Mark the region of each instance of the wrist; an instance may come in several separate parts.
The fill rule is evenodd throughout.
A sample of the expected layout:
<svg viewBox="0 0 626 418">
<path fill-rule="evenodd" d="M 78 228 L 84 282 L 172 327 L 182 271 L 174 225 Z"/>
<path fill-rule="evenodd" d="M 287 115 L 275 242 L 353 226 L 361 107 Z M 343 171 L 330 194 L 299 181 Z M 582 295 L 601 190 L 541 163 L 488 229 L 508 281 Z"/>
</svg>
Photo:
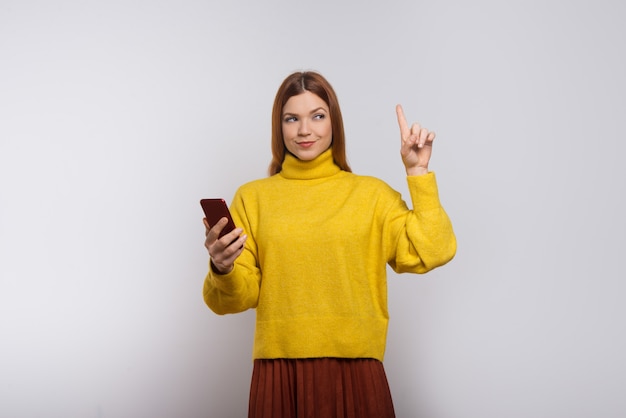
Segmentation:
<svg viewBox="0 0 626 418">
<path fill-rule="evenodd" d="M 212 261 L 214 260 L 210 260 L 211 267 L 214 273 L 219 274 L 217 275 L 222 275 L 230 273 L 233 269 L 235 265 L 227 266 L 219 266 Z"/>
<path fill-rule="evenodd" d="M 426 174 L 429 172 L 427 167 L 414 167 L 408 168 L 407 166 L 406 171 L 407 176 L 417 176 Z"/>
</svg>

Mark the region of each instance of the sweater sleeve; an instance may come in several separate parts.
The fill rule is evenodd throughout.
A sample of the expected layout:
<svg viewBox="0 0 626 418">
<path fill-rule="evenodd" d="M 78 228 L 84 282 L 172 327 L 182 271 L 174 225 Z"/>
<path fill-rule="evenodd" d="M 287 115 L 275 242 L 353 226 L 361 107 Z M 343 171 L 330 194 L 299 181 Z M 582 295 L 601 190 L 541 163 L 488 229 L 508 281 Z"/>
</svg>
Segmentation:
<svg viewBox="0 0 626 418">
<path fill-rule="evenodd" d="M 230 208 L 233 220 L 237 226 L 242 228 L 248 236 L 243 253 L 235 261 L 233 270 L 226 274 L 220 274 L 214 271 L 209 262 L 209 270 L 204 282 L 203 295 L 205 302 L 211 310 L 220 315 L 240 312 L 257 307 L 260 288 L 261 273 L 257 263 L 256 246 L 249 222 L 241 196 L 237 193 Z"/>
<path fill-rule="evenodd" d="M 431 172 L 420 176 L 408 176 L 407 178 L 413 209 L 407 211 L 406 206 L 403 210 L 392 208 L 389 215 L 392 223 L 390 229 L 395 245 L 390 246 L 392 251 L 388 260 L 391 267 L 398 273 L 408 272 L 417 273 L 424 273 L 449 262 L 456 253 L 456 239 L 451 222 L 440 202 L 435 174 Z"/>
</svg>

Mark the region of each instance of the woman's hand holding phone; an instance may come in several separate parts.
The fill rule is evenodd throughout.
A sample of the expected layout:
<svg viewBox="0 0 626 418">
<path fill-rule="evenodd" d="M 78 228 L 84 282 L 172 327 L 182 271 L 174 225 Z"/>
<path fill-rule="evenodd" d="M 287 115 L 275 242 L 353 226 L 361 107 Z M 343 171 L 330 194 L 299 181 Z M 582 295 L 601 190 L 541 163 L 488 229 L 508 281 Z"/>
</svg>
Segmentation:
<svg viewBox="0 0 626 418">
<path fill-rule="evenodd" d="M 242 235 L 243 231 L 241 228 L 236 228 L 226 202 L 220 198 L 212 198 L 208 199 L 201 199 L 200 203 L 205 214 L 204 223 L 206 230 L 206 234 L 205 246 L 209 252 L 211 259 L 212 266 L 217 273 L 225 274 L 231 271 L 234 267 L 234 261 L 242 252 L 247 235 Z"/>
<path fill-rule="evenodd" d="M 247 238 L 246 234 L 242 234 L 244 229 L 237 228 L 219 238 L 222 231 L 228 224 L 228 219 L 224 216 L 211 228 L 206 218 L 203 219 L 206 231 L 205 247 L 207 248 L 213 265 L 218 271 L 218 273 L 225 274 L 229 273 L 234 267 L 234 261 L 243 251 L 245 242 Z"/>
</svg>

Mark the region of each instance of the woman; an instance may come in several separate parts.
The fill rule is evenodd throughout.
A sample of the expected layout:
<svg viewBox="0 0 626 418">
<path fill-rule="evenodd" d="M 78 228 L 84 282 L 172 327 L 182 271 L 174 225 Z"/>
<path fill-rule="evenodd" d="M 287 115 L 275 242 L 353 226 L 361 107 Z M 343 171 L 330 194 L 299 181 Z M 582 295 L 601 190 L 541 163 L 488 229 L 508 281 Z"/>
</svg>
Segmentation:
<svg viewBox="0 0 626 418">
<path fill-rule="evenodd" d="M 435 134 L 415 124 L 409 128 L 400 105 L 396 109 L 401 136 L 401 156 L 405 166 L 413 210 L 409 209 L 399 194 L 379 179 L 352 174 L 346 160 L 343 122 L 336 94 L 325 78 L 315 72 L 298 72 L 286 77 L 277 93 L 272 112 L 272 159 L 269 177 L 240 186 L 233 200 L 231 210 L 237 229 L 217 239 L 226 222 L 225 217 L 211 229 L 206 222 L 206 246 L 211 260 L 203 291 L 206 304 L 217 314 L 235 313 L 256 307 L 256 325 L 253 354 L 254 362 L 248 417 L 394 417 L 394 410 L 382 362 L 385 349 L 388 320 L 386 278 L 386 263 L 397 272 L 425 273 L 452 260 L 456 250 L 456 242 L 450 221 L 439 201 L 435 176 L 428 169 Z"/>
</svg>

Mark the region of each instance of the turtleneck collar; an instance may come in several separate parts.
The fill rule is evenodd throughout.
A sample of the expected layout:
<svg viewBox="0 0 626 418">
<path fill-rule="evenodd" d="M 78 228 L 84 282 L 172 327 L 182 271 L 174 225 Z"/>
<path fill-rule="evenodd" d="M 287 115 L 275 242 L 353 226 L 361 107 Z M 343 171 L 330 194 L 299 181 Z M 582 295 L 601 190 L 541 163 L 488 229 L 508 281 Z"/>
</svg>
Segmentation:
<svg viewBox="0 0 626 418">
<path fill-rule="evenodd" d="M 335 175 L 341 171 L 340 167 L 335 164 L 332 155 L 332 148 L 329 148 L 312 161 L 304 161 L 298 159 L 290 153 L 286 153 L 280 174 L 283 177 L 288 179 L 307 180 L 329 177 Z"/>
</svg>

